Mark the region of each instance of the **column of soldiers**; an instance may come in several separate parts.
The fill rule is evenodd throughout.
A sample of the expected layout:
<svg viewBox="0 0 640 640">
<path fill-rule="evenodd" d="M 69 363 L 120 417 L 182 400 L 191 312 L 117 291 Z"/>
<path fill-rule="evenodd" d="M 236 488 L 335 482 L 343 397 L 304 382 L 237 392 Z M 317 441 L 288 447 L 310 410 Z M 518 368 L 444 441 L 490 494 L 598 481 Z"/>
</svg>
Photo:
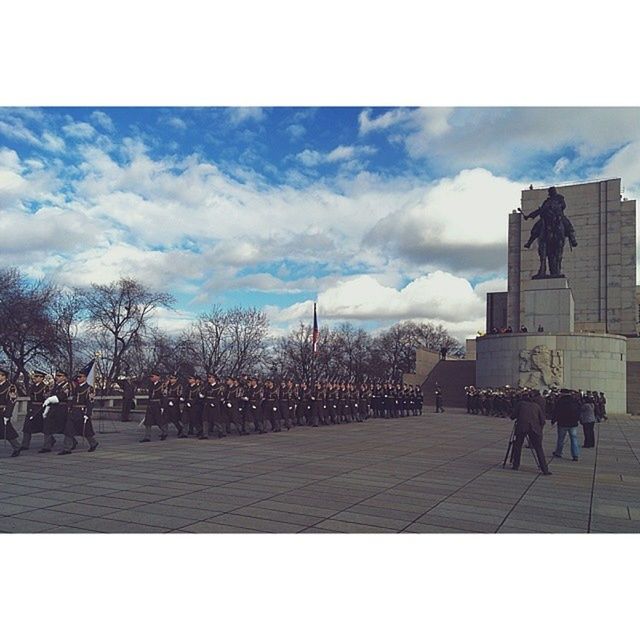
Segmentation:
<svg viewBox="0 0 640 640">
<path fill-rule="evenodd" d="M 89 446 L 88 452 L 94 452 L 99 444 L 96 439 L 91 420 L 92 411 L 95 393 L 92 386 L 87 383 L 86 372 L 79 372 L 71 382 L 66 371 L 59 370 L 55 372 L 53 384 L 48 386 L 45 382 L 46 373 L 35 370 L 32 375 L 32 383 L 23 426 L 22 442 L 20 443 L 17 432 L 10 421 L 18 395 L 16 387 L 8 382 L 8 373 L 4 370 L 0 370 L 0 411 L 3 417 L 4 439 L 12 445 L 12 457 L 18 457 L 21 451 L 29 450 L 33 433 L 43 433 L 43 446 L 37 453 L 47 453 L 52 451 L 56 442 L 55 435 L 63 435 L 62 449 L 58 455 L 69 455 L 77 446 L 79 437 L 85 438 Z"/>
<path fill-rule="evenodd" d="M 422 415 L 423 395 L 418 386 L 389 383 L 356 383 L 341 381 L 319 381 L 314 384 L 286 380 L 278 383 L 271 379 L 262 380 L 253 376 L 232 376 L 220 377 L 214 373 L 208 373 L 204 381 L 196 373 L 187 377 L 186 385 L 180 383 L 178 373 L 170 374 L 164 382 L 158 370 L 150 372 L 147 405 L 144 418 L 141 422 L 145 429 L 141 442 L 151 442 L 153 426 L 159 428 L 161 441 L 168 437 L 170 426 L 174 428 L 178 438 L 197 437 L 204 440 L 212 436 L 222 438 L 235 432 L 239 435 L 260 434 L 289 430 L 295 426 L 307 425 L 317 427 L 321 425 L 362 422 L 370 418 L 394 418 Z"/>
<path fill-rule="evenodd" d="M 560 389 L 553 388 L 541 391 L 518 387 L 507 386 L 501 387 L 483 389 L 472 386 L 465 387 L 467 413 L 472 414 L 506 418 L 510 418 L 517 403 L 524 395 L 529 396 L 533 394 L 543 410 L 547 419 L 551 419 L 554 413 L 556 400 L 560 395 Z M 576 392 L 581 398 L 590 400 L 594 405 L 596 421 L 600 422 L 607 419 L 606 410 L 606 395 L 602 392 L 577 390 Z"/>
<path fill-rule="evenodd" d="M 262 380 L 255 376 L 223 377 L 208 372 L 204 380 L 194 373 L 182 381 L 176 372 L 164 378 L 157 369 L 149 374 L 145 415 L 140 424 L 145 427 L 141 442 L 150 442 L 154 426 L 160 431 L 160 440 L 166 440 L 171 427 L 179 438 L 195 437 L 206 440 L 211 436 L 222 438 L 233 433 L 240 434 L 278 432 L 302 425 L 317 427 L 321 425 L 363 422 L 371 417 L 384 419 L 423 415 L 423 393 L 419 386 L 387 382 L 318 381 L 313 384 L 288 380 L 277 382 L 271 379 Z M 21 441 L 10 420 L 19 392 L 9 381 L 7 370 L 0 370 L 0 412 L 3 417 L 3 437 L 12 447 L 12 458 L 30 448 L 33 434 L 43 433 L 43 446 L 37 453 L 49 453 L 55 448 L 57 435 L 63 435 L 61 455 L 67 455 L 77 448 L 80 437 L 86 438 L 89 453 L 95 451 L 98 445 L 92 423 L 92 413 L 95 397 L 94 388 L 87 383 L 86 372 L 80 372 L 71 380 L 64 370 L 56 370 L 53 381 L 45 382 L 47 375 L 42 371 L 33 371 Z M 129 418 L 131 398 L 124 398 Z"/>
</svg>

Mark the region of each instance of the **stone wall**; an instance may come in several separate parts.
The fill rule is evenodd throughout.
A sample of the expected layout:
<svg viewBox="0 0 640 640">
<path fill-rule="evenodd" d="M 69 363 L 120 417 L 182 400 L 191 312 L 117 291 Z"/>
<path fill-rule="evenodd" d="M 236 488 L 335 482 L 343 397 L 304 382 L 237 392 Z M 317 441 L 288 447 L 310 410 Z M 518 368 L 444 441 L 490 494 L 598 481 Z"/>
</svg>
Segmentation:
<svg viewBox="0 0 640 640">
<path fill-rule="evenodd" d="M 541 388 L 554 385 L 576 389 L 603 391 L 607 397 L 608 411 L 612 413 L 627 413 L 627 373 L 626 338 L 622 336 L 595 334 L 543 334 L 515 333 L 479 337 L 476 341 L 476 383 L 481 387 L 516 386 L 520 385 Z M 543 354 L 550 355 L 555 371 L 549 371 L 544 375 L 539 372 L 530 359 L 523 359 L 523 354 L 530 354 L 537 346 Z"/>
</svg>

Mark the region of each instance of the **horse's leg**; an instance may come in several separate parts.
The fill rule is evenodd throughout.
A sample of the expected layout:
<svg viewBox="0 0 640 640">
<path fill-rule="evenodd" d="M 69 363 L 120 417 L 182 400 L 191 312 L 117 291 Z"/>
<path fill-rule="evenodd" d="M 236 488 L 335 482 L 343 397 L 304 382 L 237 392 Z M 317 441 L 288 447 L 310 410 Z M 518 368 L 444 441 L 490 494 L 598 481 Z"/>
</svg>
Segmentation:
<svg viewBox="0 0 640 640">
<path fill-rule="evenodd" d="M 538 272 L 535 277 L 540 278 L 546 276 L 546 257 L 547 259 L 546 243 L 539 237 L 538 244 L 538 252 L 540 260 L 540 264 Z"/>
</svg>

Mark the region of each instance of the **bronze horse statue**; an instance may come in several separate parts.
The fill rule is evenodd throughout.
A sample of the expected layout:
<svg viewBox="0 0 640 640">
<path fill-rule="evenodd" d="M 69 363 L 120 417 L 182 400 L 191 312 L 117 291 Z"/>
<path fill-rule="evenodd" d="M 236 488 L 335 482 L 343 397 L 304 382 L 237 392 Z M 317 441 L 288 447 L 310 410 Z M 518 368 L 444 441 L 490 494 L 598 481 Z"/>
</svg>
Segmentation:
<svg viewBox="0 0 640 640">
<path fill-rule="evenodd" d="M 534 239 L 538 239 L 538 252 L 540 259 L 540 266 L 537 274 L 532 279 L 563 277 L 562 270 L 562 260 L 565 241 L 569 239 L 571 247 L 577 247 L 574 227 L 564 213 L 566 205 L 563 196 L 557 192 L 556 187 L 549 187 L 548 196 L 542 206 L 528 215 L 524 215 L 525 219 L 540 217 L 532 229 L 530 238 L 524 246 L 529 249 Z M 547 262 L 550 270 L 547 276 Z"/>
</svg>

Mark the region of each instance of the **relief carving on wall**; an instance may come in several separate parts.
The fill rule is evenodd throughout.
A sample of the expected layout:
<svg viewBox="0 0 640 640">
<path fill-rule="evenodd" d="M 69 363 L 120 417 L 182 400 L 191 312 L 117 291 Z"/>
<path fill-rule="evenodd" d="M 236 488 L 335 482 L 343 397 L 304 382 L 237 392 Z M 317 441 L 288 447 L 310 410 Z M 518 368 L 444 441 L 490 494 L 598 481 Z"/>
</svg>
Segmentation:
<svg viewBox="0 0 640 640">
<path fill-rule="evenodd" d="M 521 350 L 519 355 L 520 361 L 519 370 L 520 374 L 518 382 L 519 386 L 543 390 L 552 387 L 561 387 L 563 383 L 563 354 L 561 350 L 552 350 L 543 345 L 539 345 L 530 350 L 527 349 Z"/>
</svg>

